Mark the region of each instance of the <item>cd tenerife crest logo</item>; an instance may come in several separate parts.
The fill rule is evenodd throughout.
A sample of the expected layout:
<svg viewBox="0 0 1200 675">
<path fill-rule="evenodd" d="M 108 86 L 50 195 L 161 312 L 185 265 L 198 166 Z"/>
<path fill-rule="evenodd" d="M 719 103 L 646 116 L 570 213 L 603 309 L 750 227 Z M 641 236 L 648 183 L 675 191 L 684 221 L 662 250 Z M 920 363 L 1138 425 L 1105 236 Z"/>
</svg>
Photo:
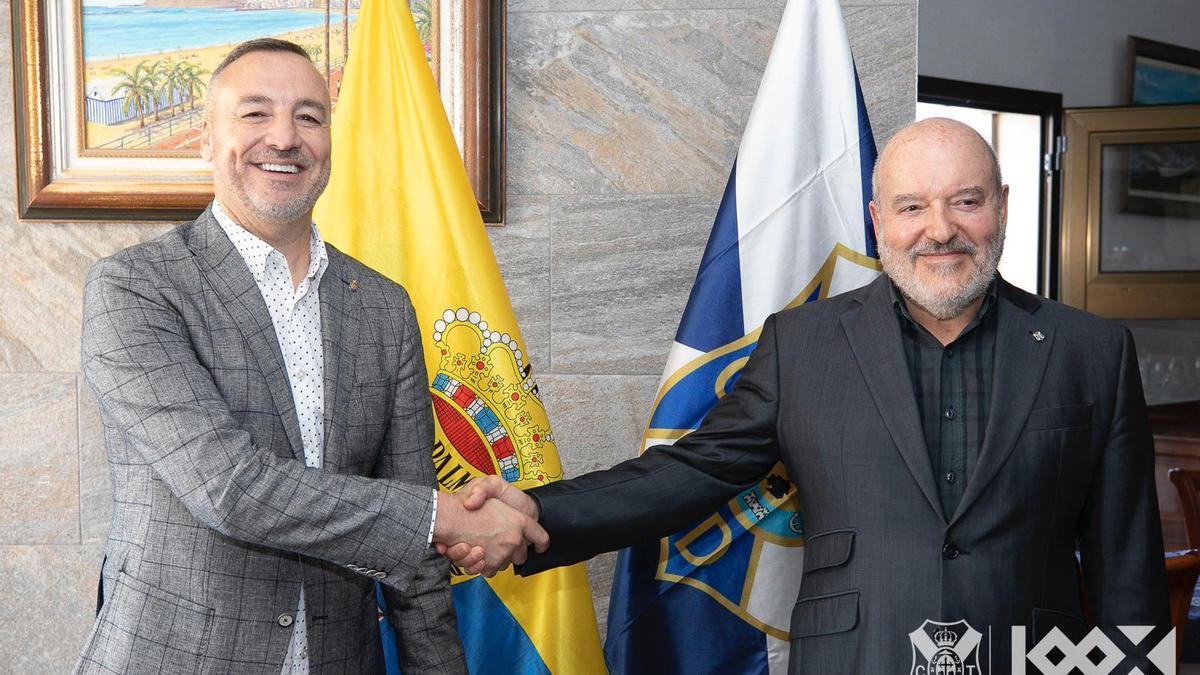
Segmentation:
<svg viewBox="0 0 1200 675">
<path fill-rule="evenodd" d="M 982 675 L 979 661 L 979 650 L 982 634 L 974 629 L 965 621 L 950 623 L 926 620 L 921 627 L 911 632 L 909 636 L 913 648 L 910 675 Z"/>
</svg>

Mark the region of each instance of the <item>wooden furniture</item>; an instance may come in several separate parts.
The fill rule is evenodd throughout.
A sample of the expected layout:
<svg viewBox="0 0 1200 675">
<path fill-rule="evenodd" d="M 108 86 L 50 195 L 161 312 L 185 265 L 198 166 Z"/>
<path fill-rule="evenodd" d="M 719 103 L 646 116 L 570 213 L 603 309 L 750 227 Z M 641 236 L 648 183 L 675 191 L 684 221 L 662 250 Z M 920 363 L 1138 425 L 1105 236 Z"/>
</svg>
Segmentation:
<svg viewBox="0 0 1200 675">
<path fill-rule="evenodd" d="M 1178 666 L 1187 625 L 1188 614 L 1200 572 L 1200 465 L 1200 401 L 1149 407 L 1149 412 L 1155 447 L 1155 471 L 1165 549 L 1171 622 L 1176 631 L 1176 662 Z"/>
<path fill-rule="evenodd" d="M 1171 625 L 1175 630 L 1176 652 L 1176 670 L 1178 671 L 1189 610 L 1197 580 L 1200 575 L 1200 551 L 1193 549 L 1166 553 L 1166 566 L 1168 581 L 1168 591 Z"/>
<path fill-rule="evenodd" d="M 1193 548 L 1200 549 L 1200 530 L 1194 530 L 1190 541 L 1181 505 L 1178 488 L 1167 473 L 1174 468 L 1200 472 L 1200 401 L 1150 407 L 1149 411 L 1155 446 L 1155 476 L 1165 550 L 1170 551 Z"/>
</svg>

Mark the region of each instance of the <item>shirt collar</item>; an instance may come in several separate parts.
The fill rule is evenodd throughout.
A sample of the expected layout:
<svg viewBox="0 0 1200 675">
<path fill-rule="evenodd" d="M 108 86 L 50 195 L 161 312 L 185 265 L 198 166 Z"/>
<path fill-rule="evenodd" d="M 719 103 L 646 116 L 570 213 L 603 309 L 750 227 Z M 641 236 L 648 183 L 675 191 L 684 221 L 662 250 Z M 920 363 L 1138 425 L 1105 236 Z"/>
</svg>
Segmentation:
<svg viewBox="0 0 1200 675">
<path fill-rule="evenodd" d="M 963 330 L 963 335 L 984 320 L 997 300 L 997 283 L 998 275 L 995 275 L 989 284 L 981 304 L 973 318 Z M 920 324 L 912 317 L 903 298 L 902 294 L 894 283 L 889 279 L 888 285 L 893 299 L 893 306 L 900 317 L 911 326 L 920 328 Z"/>
<path fill-rule="evenodd" d="M 232 220 L 215 199 L 212 203 L 212 212 L 218 223 L 245 261 L 256 281 L 261 284 L 265 279 L 267 260 L 273 254 L 283 256 L 279 251 Z M 311 224 L 309 267 L 305 275 L 312 285 L 319 284 L 320 279 L 328 265 L 328 255 L 326 246 L 315 224 Z"/>
</svg>

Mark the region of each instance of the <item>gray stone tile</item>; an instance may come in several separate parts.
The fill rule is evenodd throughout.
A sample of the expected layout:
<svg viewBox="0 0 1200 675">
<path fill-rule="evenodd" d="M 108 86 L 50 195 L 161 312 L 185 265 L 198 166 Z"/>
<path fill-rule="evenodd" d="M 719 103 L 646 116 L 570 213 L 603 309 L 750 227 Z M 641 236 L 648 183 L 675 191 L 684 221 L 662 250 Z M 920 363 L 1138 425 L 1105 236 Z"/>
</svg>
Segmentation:
<svg viewBox="0 0 1200 675">
<path fill-rule="evenodd" d="M 14 128 L 14 117 L 12 53 L 11 44 L 12 32 L 4 29 L 0 34 L 0 129 L 10 130 Z M 15 163 L 15 135 L 11 130 L 0 134 L 0 170 L 0 200 L 14 200 L 16 192 Z M 11 17 L 10 2 L 3 0 L 0 4 L 0 10 L 4 17 Z M 3 25 L 8 28 L 12 20 L 6 18 Z"/>
<path fill-rule="evenodd" d="M 506 222 L 503 226 L 486 228 L 525 343 L 525 349 L 536 372 L 550 372 L 550 251 L 549 198 L 544 196 L 509 196 Z"/>
<path fill-rule="evenodd" d="M 83 543 L 102 543 L 106 538 L 111 518 L 112 506 L 111 476 L 107 464 L 104 443 L 103 429 L 98 409 L 81 376 L 77 377 L 79 409 L 79 502 L 80 533 Z"/>
<path fill-rule="evenodd" d="M 550 4 L 549 0 L 507 0 L 506 10 L 509 15 L 516 13 L 529 12 L 545 11 L 550 8 Z M 510 26 L 515 22 L 523 21 L 525 17 L 511 17 L 507 20 Z"/>
<path fill-rule="evenodd" d="M 0 546 L 0 577 L 4 582 L 0 598 L 0 654 L 4 655 L 0 671 L 8 673 L 70 673 L 93 623 L 97 588 L 102 552 L 99 546 L 64 546 Z"/>
<path fill-rule="evenodd" d="M 896 130 L 914 119 L 916 95 L 917 6 L 913 5 L 848 8 L 844 11 L 847 29 L 872 127 L 879 150 Z"/>
<path fill-rule="evenodd" d="M 79 352 L 82 291 L 88 269 L 96 260 L 167 230 L 168 225 L 68 224 L 6 221 L 0 223 L 0 263 L 5 271 L 0 276 L 0 305 L 4 310 L 0 317 L 0 372 L 75 372 L 80 370 Z"/>
<path fill-rule="evenodd" d="M 571 478 L 592 471 L 605 469 L 637 455 L 641 444 L 641 437 L 657 384 L 657 378 L 649 376 L 597 376 L 547 375 L 540 378 L 539 384 L 553 427 L 566 478 Z M 602 641 L 606 632 L 607 611 L 616 557 L 615 553 L 600 555 L 586 564 Z"/>
<path fill-rule="evenodd" d="M 637 12 L 557 12 L 524 14 L 508 28 L 508 172 L 511 192 L 519 194 L 636 193 L 701 193 L 723 190 L 781 13 L 781 8 L 752 9 L 680 10 Z"/>
<path fill-rule="evenodd" d="M 637 455 L 641 446 L 641 438 L 657 386 L 658 378 L 650 376 L 593 376 L 552 375 L 541 378 L 540 385 L 553 426 L 567 478 L 607 468 Z M 617 553 L 607 553 L 586 562 L 602 641 L 606 633 L 607 614 Z"/>
<path fill-rule="evenodd" d="M 607 618 L 611 591 L 618 553 L 611 552 L 602 554 L 588 561 L 586 566 L 593 597 L 593 604 L 596 612 L 600 638 L 602 642 L 606 639 L 607 631 Z"/>
<path fill-rule="evenodd" d="M 585 196 L 559 199 L 552 207 L 551 240 L 552 363 L 554 373 L 592 373 L 660 375 L 699 265 L 720 199 L 718 194 L 688 196 Z"/>
<path fill-rule="evenodd" d="M 72 375 L 50 374 L 0 374 L 0 428 L 4 430 L 0 437 L 0 544 L 79 543 L 79 466 L 78 461 L 76 376 Z"/>
<path fill-rule="evenodd" d="M 539 380 L 539 387 L 547 407 L 566 478 L 607 468 L 637 455 L 641 445 L 641 438 L 659 378 L 650 376 L 602 376 L 544 375 Z"/>
<path fill-rule="evenodd" d="M 605 469 L 637 455 L 641 444 L 641 438 L 657 384 L 657 376 L 599 376 L 547 375 L 540 378 L 539 384 L 553 427 L 565 474 L 569 478 L 593 471 Z M 601 555 L 586 563 L 602 641 L 606 632 L 607 611 L 616 557 L 615 553 Z"/>
<path fill-rule="evenodd" d="M 919 0 L 840 0 L 840 4 L 843 8 L 858 7 L 876 7 L 891 6 L 910 5 L 915 8 L 919 4 Z"/>
</svg>

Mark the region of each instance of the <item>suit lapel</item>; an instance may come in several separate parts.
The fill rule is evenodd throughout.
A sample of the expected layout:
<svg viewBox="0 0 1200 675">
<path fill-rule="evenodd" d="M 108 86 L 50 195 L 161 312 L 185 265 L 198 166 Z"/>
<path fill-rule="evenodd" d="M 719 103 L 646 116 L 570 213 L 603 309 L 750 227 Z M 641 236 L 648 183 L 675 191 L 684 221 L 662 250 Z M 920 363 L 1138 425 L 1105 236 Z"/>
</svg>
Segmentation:
<svg viewBox="0 0 1200 675">
<path fill-rule="evenodd" d="M 200 262 L 202 273 L 222 304 L 232 315 L 238 328 L 249 346 L 250 352 L 265 377 L 275 406 L 281 417 L 284 429 L 294 457 L 303 460 L 304 454 L 301 433 L 283 357 L 270 315 L 260 290 L 243 258 L 223 231 L 209 207 L 194 223 L 188 241 L 189 247 Z"/>
<path fill-rule="evenodd" d="M 329 264 L 320 286 L 321 327 L 324 364 L 324 468 L 335 473 L 341 469 L 345 431 L 346 407 L 351 396 L 355 364 L 353 347 L 357 344 L 361 306 L 358 300 L 357 281 L 346 277 L 350 273 L 344 255 L 327 244 Z"/>
<path fill-rule="evenodd" d="M 978 498 L 1011 454 L 1037 397 L 1054 340 L 1054 325 L 1047 320 L 1038 320 L 1036 313 L 1041 301 L 1035 296 L 1022 292 L 1001 279 L 998 283 L 997 326 L 993 388 L 986 430 L 978 461 L 951 523 L 956 522 Z"/>
<path fill-rule="evenodd" d="M 894 310 L 886 276 L 882 275 L 866 289 L 861 305 L 842 314 L 841 322 L 880 415 L 884 422 L 912 476 L 936 513 L 944 519 L 933 477 L 933 472 L 902 347 L 899 323 Z"/>
</svg>

